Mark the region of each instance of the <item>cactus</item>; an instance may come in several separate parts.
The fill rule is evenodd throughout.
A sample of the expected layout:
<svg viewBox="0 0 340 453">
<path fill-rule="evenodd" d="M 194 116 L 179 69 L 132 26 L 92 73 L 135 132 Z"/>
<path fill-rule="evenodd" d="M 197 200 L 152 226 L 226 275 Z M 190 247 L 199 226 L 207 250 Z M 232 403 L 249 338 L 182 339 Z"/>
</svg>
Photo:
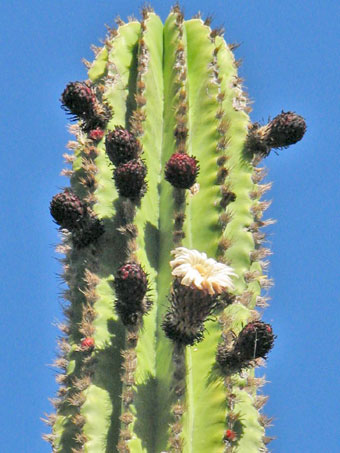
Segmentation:
<svg viewBox="0 0 340 453">
<path fill-rule="evenodd" d="M 67 286 L 65 293 L 65 322 L 61 323 L 60 355 L 57 359 L 59 391 L 53 402 L 57 412 L 46 417 L 52 433 L 45 435 L 55 453 L 88 452 L 175 453 L 251 453 L 267 451 L 265 429 L 270 420 L 259 411 L 267 399 L 257 391 L 266 381 L 254 374 L 255 367 L 261 365 L 272 347 L 275 336 L 271 326 L 262 322 L 257 308 L 267 304 L 266 290 L 272 283 L 265 273 L 269 251 L 263 244 L 265 235 L 259 229 L 273 223 L 261 218 L 269 203 L 260 199 L 271 184 L 260 184 L 265 172 L 258 165 L 273 148 L 283 148 L 301 139 L 306 128 L 303 118 L 292 112 L 283 112 L 266 125 L 252 124 L 249 118 L 250 106 L 237 73 L 238 64 L 220 29 L 214 30 L 198 16 L 186 22 L 179 7 L 174 6 L 164 24 L 151 8 L 144 8 L 141 21 L 118 22 L 118 29 L 110 29 L 103 48 L 95 48 L 96 58 L 89 68 L 87 81 L 69 83 L 61 97 L 62 106 L 77 122 L 69 127 L 77 139 L 68 143 L 71 153 L 63 155 L 71 167 L 62 172 L 70 178 L 70 186 L 51 201 L 51 214 L 60 227 L 62 242 L 56 250 L 63 254 L 63 276 Z"/>
</svg>

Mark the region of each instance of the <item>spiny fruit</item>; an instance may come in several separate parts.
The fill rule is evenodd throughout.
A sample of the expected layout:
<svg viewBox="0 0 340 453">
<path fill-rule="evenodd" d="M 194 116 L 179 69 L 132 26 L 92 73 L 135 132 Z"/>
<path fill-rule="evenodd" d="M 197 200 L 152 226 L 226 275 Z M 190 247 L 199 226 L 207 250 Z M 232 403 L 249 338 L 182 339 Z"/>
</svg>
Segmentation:
<svg viewBox="0 0 340 453">
<path fill-rule="evenodd" d="M 97 218 L 95 214 L 91 212 L 85 217 L 84 221 L 80 223 L 79 228 L 72 231 L 72 239 L 75 247 L 80 248 L 86 247 L 90 244 L 95 242 L 105 231 L 103 224 L 101 220 Z"/>
<path fill-rule="evenodd" d="M 300 141 L 303 137 L 306 131 L 306 123 L 303 117 L 291 111 L 285 112 L 283 111 L 266 125 L 261 127 L 259 123 L 254 123 L 250 128 L 247 141 L 247 148 L 254 154 L 260 154 L 267 156 L 272 148 L 285 148 Z"/>
<path fill-rule="evenodd" d="M 69 230 L 70 231 L 74 230 L 78 228 L 81 222 L 87 214 L 87 205 L 75 195 L 71 189 L 65 189 L 64 192 L 59 193 L 54 196 L 50 204 L 50 212 L 54 219 L 61 227 Z"/>
<path fill-rule="evenodd" d="M 106 104 L 102 104 L 96 95 L 95 89 L 91 86 L 89 82 L 70 82 L 66 87 L 61 97 L 62 108 L 75 117 L 72 119 L 77 119 L 81 120 L 81 127 L 84 132 L 90 133 L 91 139 L 91 131 L 98 129 L 104 129 L 111 115 L 110 109 Z"/>
<path fill-rule="evenodd" d="M 199 172 L 199 167 L 198 162 L 195 157 L 186 155 L 185 153 L 174 153 L 171 157 L 166 164 L 165 169 L 165 179 L 173 185 L 174 187 L 184 189 L 188 189 L 195 183 L 197 176 Z"/>
<path fill-rule="evenodd" d="M 150 300 L 144 300 L 148 289 L 148 282 L 146 273 L 138 263 L 132 262 L 128 262 L 121 266 L 117 271 L 114 282 L 114 286 L 117 298 L 115 305 L 117 311 L 125 325 L 132 324 L 136 324 L 140 317 L 148 311 L 151 306 Z"/>
<path fill-rule="evenodd" d="M 283 112 L 275 117 L 268 125 L 267 144 L 273 148 L 287 147 L 288 146 L 296 143 L 301 140 L 305 133 L 306 129 L 306 125 L 305 121 L 303 117 L 293 112 L 287 111 L 289 112 Z"/>
<path fill-rule="evenodd" d="M 272 348 L 274 343 L 275 336 L 270 325 L 259 321 L 255 321 L 247 324 L 241 331 L 238 336 L 234 338 L 234 343 L 226 340 L 218 346 L 216 359 L 222 368 L 227 368 L 230 373 L 239 371 L 243 368 L 251 366 L 253 361 L 256 359 L 261 358 L 265 359 L 267 355 Z"/>
<path fill-rule="evenodd" d="M 147 276 L 145 272 L 139 264 L 134 262 L 129 262 L 121 266 L 117 271 L 114 282 L 114 285 L 116 292 L 118 298 L 128 300 L 142 300 L 147 292 L 148 284 L 147 280 Z"/>
<path fill-rule="evenodd" d="M 74 245 L 78 248 L 84 247 L 97 240 L 104 232 L 104 228 L 102 223 L 91 210 L 86 203 L 81 200 L 72 190 L 67 188 L 62 192 L 54 196 L 50 204 L 50 212 L 55 221 L 59 224 L 61 228 L 69 230 L 72 234 L 72 238 Z"/>
<path fill-rule="evenodd" d="M 116 166 L 127 162 L 131 160 L 137 159 L 140 151 L 140 146 L 135 136 L 127 130 L 120 126 L 116 126 L 114 130 L 107 135 L 105 140 L 106 152 L 110 159 L 112 163 Z"/>
<path fill-rule="evenodd" d="M 138 159 L 134 159 L 127 162 L 116 167 L 114 173 L 114 178 L 116 187 L 120 195 L 126 197 L 130 199 L 136 199 L 141 197 L 145 194 L 146 188 L 146 184 L 145 179 L 147 172 L 146 167 L 142 160 Z"/>
<path fill-rule="evenodd" d="M 66 87 L 61 97 L 62 107 L 67 111 L 73 115 L 82 119 L 90 117 L 94 114 L 96 98 L 94 92 L 90 86 L 85 82 L 77 82 L 70 82 Z"/>
<path fill-rule="evenodd" d="M 247 324 L 240 333 L 235 344 L 235 350 L 243 361 L 259 358 L 265 358 L 273 346 L 275 337 L 272 330 L 272 327 L 268 324 L 259 321 L 255 321 Z"/>
</svg>

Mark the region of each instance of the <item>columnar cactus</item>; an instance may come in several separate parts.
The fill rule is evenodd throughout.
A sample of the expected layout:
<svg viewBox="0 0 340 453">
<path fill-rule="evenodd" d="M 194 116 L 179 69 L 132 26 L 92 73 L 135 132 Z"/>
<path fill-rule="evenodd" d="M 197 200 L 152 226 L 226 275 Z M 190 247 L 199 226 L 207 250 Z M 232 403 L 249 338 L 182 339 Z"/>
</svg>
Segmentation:
<svg viewBox="0 0 340 453">
<path fill-rule="evenodd" d="M 254 369 L 262 363 L 273 345 L 275 335 L 271 326 L 262 322 L 256 307 L 265 307 L 268 298 L 263 293 L 271 284 L 265 272 L 269 250 L 263 246 L 264 235 L 259 229 L 272 222 L 261 218 L 269 203 L 260 199 L 271 184 L 260 184 L 265 171 L 257 166 L 272 148 L 288 146 L 302 138 L 306 127 L 303 118 L 291 112 L 283 112 L 267 125 L 251 124 L 249 102 L 242 88 L 231 46 L 224 42 L 221 30 L 214 30 L 198 16 L 186 22 L 179 7 L 175 6 L 164 24 L 150 8 L 144 8 L 141 23 L 133 19 L 125 23 L 118 19 L 118 28 L 110 31 L 103 48 L 95 48 L 96 58 L 89 68 L 87 81 L 69 83 L 61 97 L 62 106 L 78 121 L 69 128 L 77 139 L 67 144 L 72 153 L 64 155 L 71 167 L 63 171 L 70 179 L 70 186 L 51 201 L 51 213 L 61 230 L 62 243 L 57 250 L 64 255 L 65 300 L 66 322 L 61 324 L 60 355 L 55 364 L 63 371 L 56 378 L 61 387 L 54 402 L 56 413 L 47 417 L 53 431 L 46 436 L 55 453 L 83 452 L 180 453 L 264 452 L 269 439 L 264 435 L 268 418 L 259 412 L 267 398 L 256 393 L 265 380 L 254 375 Z"/>
</svg>

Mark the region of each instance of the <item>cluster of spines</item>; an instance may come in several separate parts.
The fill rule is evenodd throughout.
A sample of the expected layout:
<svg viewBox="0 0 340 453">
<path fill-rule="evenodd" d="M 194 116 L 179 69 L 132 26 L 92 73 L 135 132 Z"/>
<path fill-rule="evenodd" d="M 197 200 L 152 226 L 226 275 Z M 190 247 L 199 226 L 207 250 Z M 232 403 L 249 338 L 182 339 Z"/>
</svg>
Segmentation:
<svg viewBox="0 0 340 453">
<path fill-rule="evenodd" d="M 216 177 L 216 183 L 220 188 L 220 198 L 216 204 L 219 213 L 218 224 L 221 230 L 221 235 L 218 243 L 217 252 L 217 259 L 222 262 L 229 263 L 229 261 L 226 257 L 226 252 L 233 243 L 225 234 L 225 230 L 227 226 L 231 221 L 233 217 L 232 210 L 230 206 L 236 199 L 236 195 L 233 190 L 229 178 L 229 159 L 228 150 L 230 140 L 228 136 L 229 130 L 229 121 L 223 105 L 226 95 L 221 82 L 224 76 L 221 73 L 218 62 L 218 55 L 220 48 L 216 41 L 216 37 L 220 35 L 220 29 L 215 29 L 210 31 L 210 38 L 214 46 L 210 68 L 210 83 L 215 87 L 216 93 L 217 110 L 215 116 L 217 121 L 216 134 L 216 162 L 217 166 Z M 237 441 L 237 434 L 234 426 L 238 419 L 238 415 L 234 410 L 236 394 L 234 392 L 231 385 L 226 380 L 225 387 L 226 392 L 227 414 L 223 440 L 225 447 L 225 451 L 229 453 Z M 231 322 L 225 311 L 219 316 L 219 321 L 223 329 Z M 235 301 L 235 297 L 228 294 L 224 302 L 228 305 Z"/>
<path fill-rule="evenodd" d="M 141 137 L 144 133 L 144 128 L 143 124 L 146 119 L 145 110 L 146 99 L 145 94 L 146 84 L 145 86 L 144 76 L 148 69 L 149 57 L 149 53 L 143 35 L 146 29 L 146 22 L 152 9 L 147 8 L 143 8 L 142 12 L 141 31 L 141 35 L 139 39 L 138 46 L 137 78 L 135 99 L 136 107 L 130 118 L 131 130 L 136 137 Z"/>
<path fill-rule="evenodd" d="M 235 403 L 237 402 L 237 398 L 233 390 L 233 385 L 230 378 L 226 377 L 225 380 L 225 387 L 227 391 L 227 400 L 226 398 L 227 406 L 227 413 L 225 429 L 224 436 L 223 440 L 225 444 L 225 453 L 231 453 L 239 437 L 239 433 L 237 432 L 238 424 L 238 420 L 239 416 L 235 410 Z"/>
<path fill-rule="evenodd" d="M 130 409 L 134 399 L 135 373 L 137 366 L 137 358 L 136 349 L 138 338 L 137 326 L 134 328 L 130 327 L 127 331 L 125 339 L 125 348 L 121 353 L 123 359 L 122 364 L 122 368 L 123 372 L 121 378 L 123 385 L 121 399 L 122 397 L 122 413 L 120 417 L 121 425 L 117 447 L 117 451 L 120 453 L 126 453 L 131 452 L 127 442 L 132 438 L 132 433 L 131 426 L 135 418 Z"/>
<path fill-rule="evenodd" d="M 306 131 L 306 123 L 303 117 L 291 111 L 285 112 L 283 111 L 266 125 L 262 126 L 258 123 L 254 123 L 250 126 L 247 139 L 246 148 L 253 160 L 253 164 L 256 165 L 260 162 L 262 158 L 267 157 L 272 149 L 279 149 L 286 148 L 291 145 L 296 143 L 302 139 Z"/>
<path fill-rule="evenodd" d="M 54 196 L 51 202 L 50 209 L 52 216 L 62 229 L 68 230 L 71 234 L 74 245 L 78 248 L 82 248 L 87 246 L 92 243 L 96 242 L 104 232 L 104 228 L 102 223 L 89 207 L 87 203 L 83 201 L 70 189 L 63 190 L 65 191 Z"/>
<path fill-rule="evenodd" d="M 61 97 L 62 108 L 70 114 L 72 119 L 80 120 L 80 124 L 83 131 L 91 134 L 91 131 L 96 131 L 104 130 L 110 117 L 110 111 L 106 104 L 102 103 L 100 85 L 94 86 L 88 81 L 83 82 L 70 82 L 66 87 Z"/>
<path fill-rule="evenodd" d="M 238 336 L 234 336 L 232 340 L 226 338 L 225 342 L 220 344 L 217 353 L 217 361 L 227 374 L 234 374 L 235 372 L 239 372 L 244 368 L 250 367 L 258 359 L 266 359 L 267 355 L 273 346 L 275 336 L 274 336 L 271 325 L 258 321 L 254 321 L 248 323 L 241 331 Z"/>
</svg>

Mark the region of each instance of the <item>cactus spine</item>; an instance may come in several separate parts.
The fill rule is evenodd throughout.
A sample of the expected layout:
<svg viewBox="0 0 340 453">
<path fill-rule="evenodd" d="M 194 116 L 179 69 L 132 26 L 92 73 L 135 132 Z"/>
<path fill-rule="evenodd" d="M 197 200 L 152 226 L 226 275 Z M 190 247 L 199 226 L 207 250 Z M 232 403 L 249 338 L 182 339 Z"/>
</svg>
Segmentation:
<svg viewBox="0 0 340 453">
<path fill-rule="evenodd" d="M 63 172 L 71 178 L 71 187 L 51 201 L 51 211 L 61 228 L 63 239 L 57 250 L 63 254 L 64 278 L 67 284 L 65 312 L 66 322 L 61 325 L 60 356 L 55 363 L 62 371 L 57 378 L 61 388 L 54 402 L 57 411 L 48 418 L 53 433 L 45 435 L 55 453 L 82 452 L 180 453 L 227 452 L 248 453 L 266 451 L 265 426 L 269 421 L 259 411 L 267 398 L 256 393 L 265 380 L 254 376 L 254 367 L 260 364 L 272 346 L 274 337 L 270 326 L 259 321 L 260 315 L 254 308 L 267 304 L 262 292 L 272 283 L 265 274 L 267 249 L 262 246 L 264 234 L 259 230 L 271 222 L 261 220 L 269 202 L 259 200 L 271 185 L 261 183 L 264 170 L 256 166 L 275 144 L 285 147 L 301 138 L 305 128 L 304 120 L 291 112 L 283 113 L 265 127 L 250 124 L 248 101 L 237 75 L 237 62 L 218 30 L 213 30 L 198 17 L 185 22 L 180 8 L 175 6 L 164 24 L 150 8 L 143 9 L 142 21 L 118 22 L 119 28 L 110 31 L 102 49 L 96 49 L 96 59 L 89 67 L 89 81 L 69 85 L 62 97 L 63 107 L 80 120 L 69 128 L 76 138 L 67 145 L 72 152 L 64 156 L 71 167 Z M 181 260 L 195 259 L 200 263 L 186 264 L 190 275 L 181 275 Z M 94 232 L 80 215 L 84 211 L 96 228 Z"/>
</svg>

